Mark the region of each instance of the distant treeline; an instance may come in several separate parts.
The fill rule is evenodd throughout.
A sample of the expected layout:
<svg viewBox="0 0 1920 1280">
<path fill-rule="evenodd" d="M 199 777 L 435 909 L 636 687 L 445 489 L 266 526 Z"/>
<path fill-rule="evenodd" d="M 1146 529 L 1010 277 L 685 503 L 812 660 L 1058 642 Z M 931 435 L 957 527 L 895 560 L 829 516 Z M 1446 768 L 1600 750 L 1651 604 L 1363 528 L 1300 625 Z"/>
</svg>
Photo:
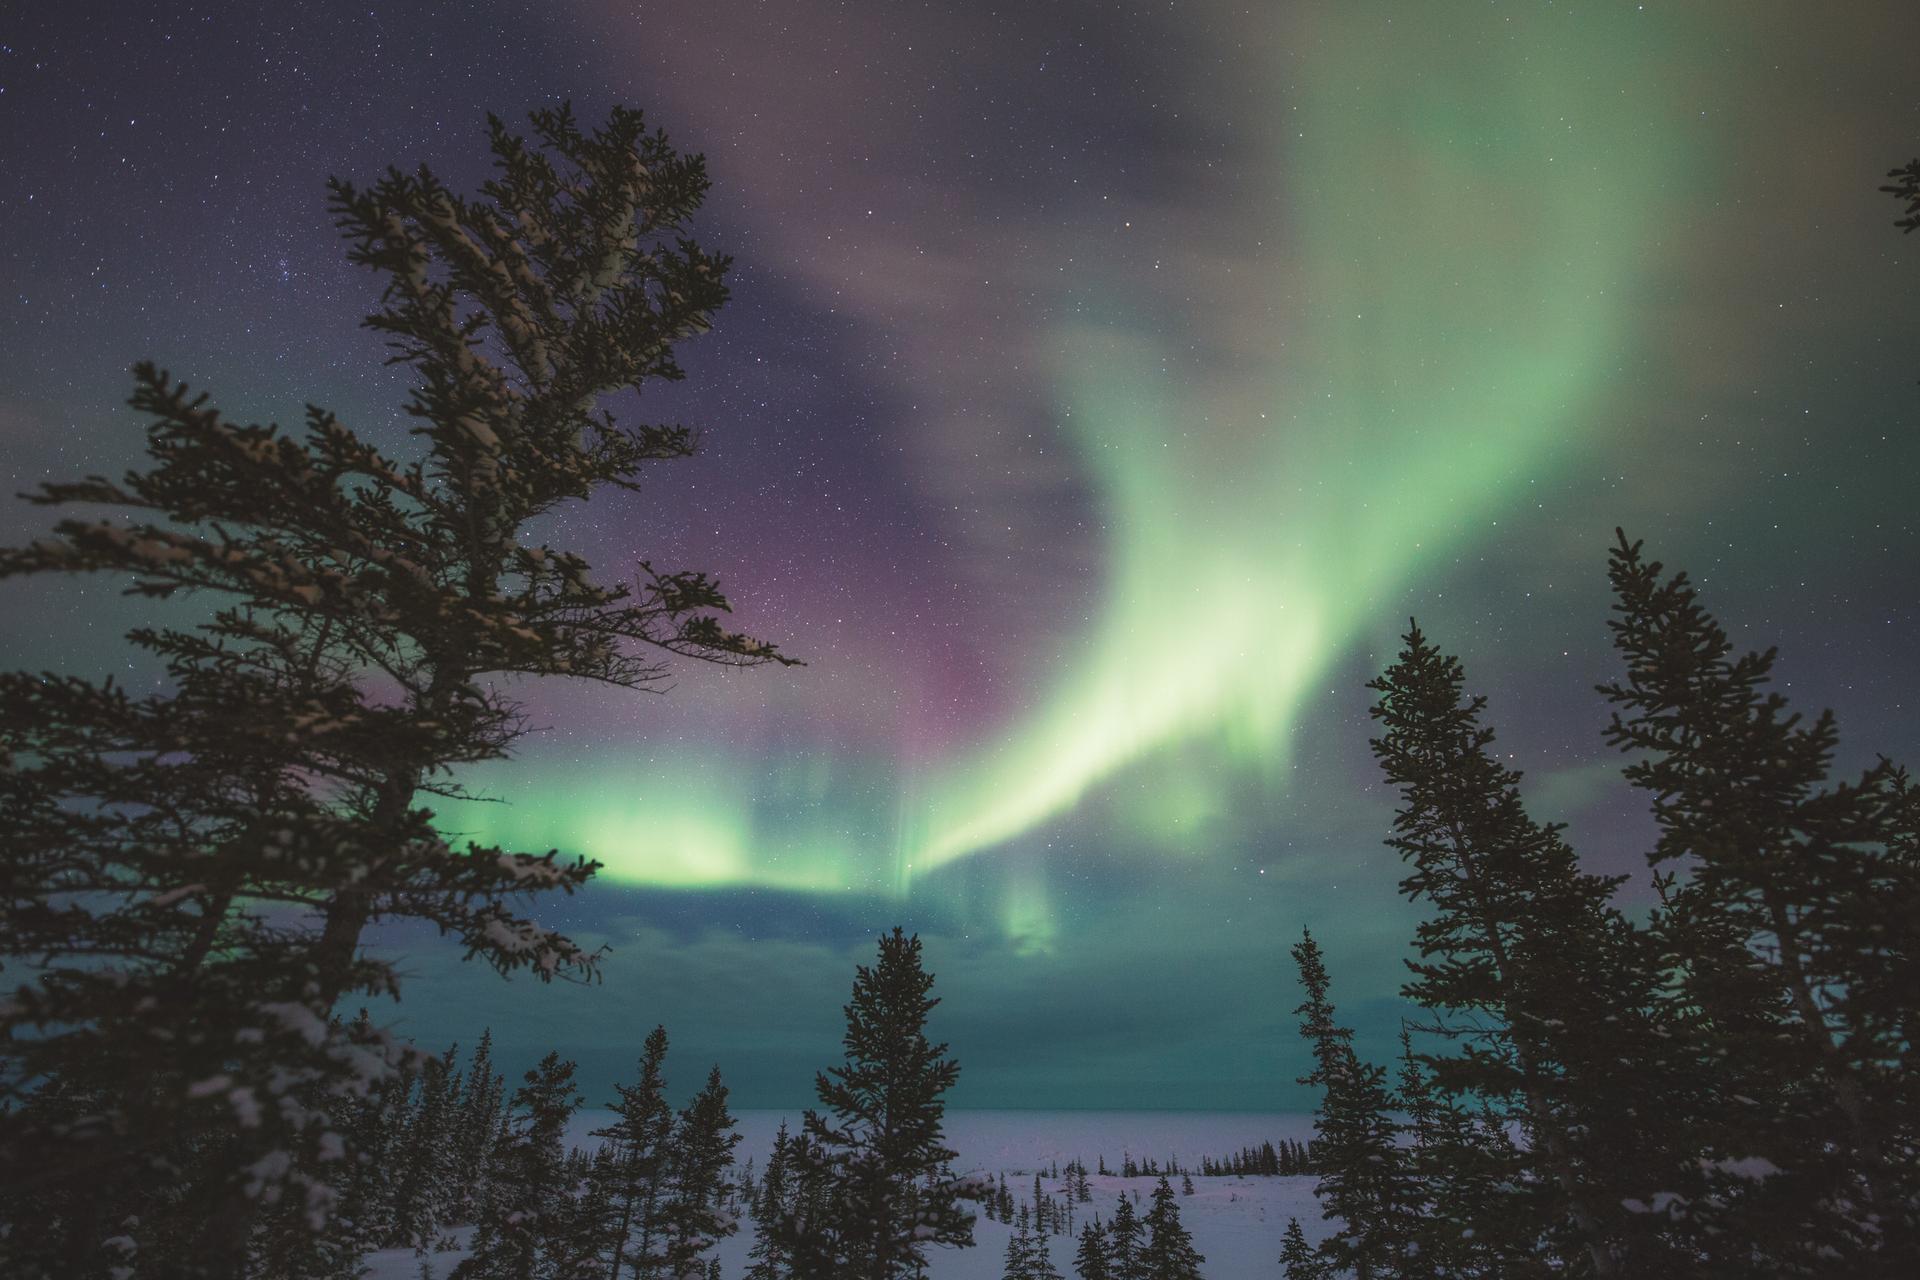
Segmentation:
<svg viewBox="0 0 1920 1280">
<path fill-rule="evenodd" d="M 1224 1156 L 1202 1156 L 1197 1163 L 1183 1164 L 1175 1155 L 1162 1162 L 1149 1157 L 1137 1159 L 1124 1150 L 1117 1168 L 1109 1168 L 1104 1155 L 1097 1158 L 1095 1173 L 1101 1176 L 1138 1177 L 1175 1176 L 1275 1176 L 1308 1174 L 1312 1172 L 1310 1145 L 1293 1140 L 1281 1140 L 1278 1144 L 1268 1140 Z M 1054 1164 L 1050 1173 L 1056 1177 L 1084 1176 L 1084 1165 L 1077 1160 L 1065 1166 Z"/>
</svg>

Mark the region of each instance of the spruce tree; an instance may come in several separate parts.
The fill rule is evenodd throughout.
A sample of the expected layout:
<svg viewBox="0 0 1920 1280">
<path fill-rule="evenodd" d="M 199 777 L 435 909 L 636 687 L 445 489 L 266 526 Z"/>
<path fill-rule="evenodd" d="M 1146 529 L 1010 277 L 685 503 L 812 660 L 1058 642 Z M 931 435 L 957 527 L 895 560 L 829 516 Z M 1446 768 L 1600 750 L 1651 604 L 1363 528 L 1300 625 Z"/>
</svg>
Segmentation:
<svg viewBox="0 0 1920 1280">
<path fill-rule="evenodd" d="M 728 1172 L 733 1166 L 733 1149 L 740 1141 L 727 1106 L 728 1092 L 715 1066 L 700 1094 L 680 1113 L 671 1139 L 669 1191 L 660 1213 L 664 1239 L 662 1275 L 668 1280 L 700 1280 L 710 1247 L 736 1230 L 735 1216 L 723 1206 Z"/>
<path fill-rule="evenodd" d="M 450 1048 L 442 1058 L 430 1059 L 419 1080 L 417 1095 L 406 1115 L 398 1149 L 399 1161 L 391 1209 L 395 1226 L 388 1243 L 423 1247 L 431 1241 L 437 1227 L 445 1222 L 446 1176 L 453 1167 L 452 1126 L 453 1096 L 461 1084 L 453 1067 L 455 1050 Z"/>
<path fill-rule="evenodd" d="M 563 1138 L 568 1121 L 581 1104 L 573 1081 L 574 1064 L 550 1052 L 528 1073 L 512 1100 L 512 1107 L 489 1179 L 485 1202 L 471 1246 L 471 1256 L 452 1271 L 455 1280 L 573 1280 L 580 1260 L 573 1188 L 567 1177 Z"/>
<path fill-rule="evenodd" d="M 1915 1173 L 1920 1110 L 1912 1084 L 1915 956 L 1920 954 L 1920 881 L 1912 854 L 1912 800 L 1904 773 L 1884 758 L 1852 781 L 1831 782 L 1839 731 L 1830 711 L 1807 723 L 1771 688 L 1776 651 L 1740 653 L 1682 573 L 1669 577 L 1619 531 L 1608 568 L 1616 599 L 1610 630 L 1626 671 L 1601 690 L 1616 707 L 1607 740 L 1635 757 L 1625 776 L 1651 794 L 1660 837 L 1649 859 L 1663 874 L 1654 930 L 1672 981 L 1662 990 L 1694 1060 L 1672 1073 L 1702 1183 L 1673 1185 L 1700 1229 L 1691 1240 L 1731 1272 L 1750 1264 L 1753 1253 L 1798 1268 L 1903 1266 L 1920 1256 L 1920 1176 Z"/>
<path fill-rule="evenodd" d="M 745 1280 L 785 1280 L 789 1266 L 789 1255 L 781 1240 L 778 1228 L 780 1221 L 793 1212 L 792 1195 L 789 1188 L 788 1167 L 792 1147 L 784 1119 L 777 1132 L 760 1185 L 758 1199 L 754 1202 L 755 1240 L 749 1254 L 750 1263 Z"/>
<path fill-rule="evenodd" d="M 634 1085 L 615 1084 L 617 1099 L 609 1109 L 616 1120 L 591 1134 L 605 1140 L 614 1158 L 604 1174 L 609 1211 L 607 1280 L 619 1280 L 624 1267 L 643 1280 L 657 1275 L 665 1232 L 661 1209 L 665 1197 L 674 1117 L 665 1093 L 664 1060 L 669 1046 L 665 1027 L 656 1025 L 645 1041 Z"/>
<path fill-rule="evenodd" d="M 1181 1222 L 1175 1192 L 1164 1174 L 1158 1180 L 1152 1195 L 1152 1205 L 1144 1220 L 1147 1236 L 1140 1260 L 1144 1280 L 1201 1280 L 1200 1266 L 1205 1260 L 1195 1249 L 1189 1233 Z"/>
<path fill-rule="evenodd" d="M 1284 1280 L 1330 1280 L 1330 1272 L 1314 1247 L 1306 1240 L 1297 1218 L 1290 1218 L 1284 1235 L 1280 1259 Z M 1445 1275 L 1450 1273 L 1437 1269 L 1436 1274 Z"/>
<path fill-rule="evenodd" d="M 755 1158 L 750 1156 L 729 1188 L 728 1201 L 730 1207 L 744 1201 L 750 1213 L 753 1205 L 758 1203 L 758 1177 Z"/>
<path fill-rule="evenodd" d="M 837 1213 L 831 1201 L 837 1189 L 832 1167 L 808 1133 L 804 1125 L 790 1140 L 788 1178 L 791 1189 L 787 1211 L 775 1223 L 775 1237 L 788 1263 L 786 1275 L 796 1280 L 822 1269 L 831 1256 L 829 1227 Z"/>
<path fill-rule="evenodd" d="M 297 730 L 327 680 L 300 665 L 286 671 L 254 671 L 195 636 L 142 632 L 154 647 L 168 648 L 172 693 L 133 698 L 119 688 L 49 675 L 0 674 L 0 809 L 10 836 L 0 899 L 0 953 L 23 961 L 22 978 L 0 1005 L 0 1216 L 32 1225 L 0 1238 L 0 1270 L 19 1275 L 89 1275 L 104 1264 L 99 1242 L 112 1236 L 149 1266 L 183 1275 L 238 1276 L 261 1203 L 298 1200 L 318 1220 L 330 1210 L 330 1188 L 311 1176 L 333 1124 L 328 1109 L 395 1077 L 408 1060 L 400 1046 L 364 1021 L 343 1027 L 313 1000 L 283 919 L 249 904 L 289 900 L 249 874 L 270 864 L 296 832 L 333 830 L 306 785 L 320 758 Z M 0 552 L 1 575 L 26 553 Z"/>
<path fill-rule="evenodd" d="M 329 1110 L 342 1140 L 331 1157 L 312 1171 L 327 1179 L 335 1192 L 335 1205 L 323 1236 L 316 1238 L 307 1222 L 284 1232 L 283 1248 L 296 1251 L 295 1233 L 304 1233 L 314 1239 L 355 1241 L 362 1252 L 395 1244 L 399 1236 L 394 1216 L 396 1171 L 404 1166 L 399 1145 L 404 1141 L 405 1111 L 412 1081 L 405 1077 L 393 1077 L 369 1089 L 365 1096 L 336 1099 Z M 367 1033 L 368 1013 L 361 1009 L 348 1035 L 363 1039 Z M 470 1217 L 454 1216 L 450 1221 L 471 1221 Z M 271 1273 L 277 1264 L 269 1262 L 264 1268 Z"/>
<path fill-rule="evenodd" d="M 1108 1254 L 1112 1280 L 1144 1280 L 1142 1226 L 1123 1189 L 1113 1217 L 1107 1228 Z"/>
<path fill-rule="evenodd" d="M 815 1078 L 822 1111 L 807 1111 L 803 1130 L 809 1142 L 794 1159 L 831 1190 L 810 1216 L 791 1218 L 785 1232 L 798 1280 L 898 1280 L 922 1269 L 927 1245 L 971 1246 L 973 1217 L 959 1203 L 972 1186 L 945 1176 L 943 1169 L 955 1154 L 942 1143 L 943 1095 L 957 1079 L 959 1066 L 925 1035 L 926 1016 L 940 1002 L 929 994 L 934 978 L 921 967 L 922 942 L 897 928 L 879 940 L 878 964 L 858 967 L 851 1001 L 846 1007 L 845 1064 Z"/>
<path fill-rule="evenodd" d="M 1002 1280 L 1035 1280 L 1035 1238 L 1032 1230 L 1029 1208 L 1023 1204 L 1018 1211 L 1013 1232 L 1009 1237 L 1003 1263 Z"/>
<path fill-rule="evenodd" d="M 1385 1071 L 1358 1058 L 1351 1046 L 1352 1032 L 1338 1023 L 1328 995 L 1329 980 L 1318 944 L 1304 929 L 1302 940 L 1291 949 L 1307 999 L 1298 1007 L 1301 1034 L 1310 1047 L 1315 1068 L 1299 1082 L 1322 1090 L 1315 1118 L 1316 1192 L 1326 1218 L 1339 1220 L 1339 1227 L 1320 1244 L 1321 1253 L 1335 1269 L 1352 1270 L 1362 1280 L 1399 1275 L 1407 1252 L 1407 1206 L 1412 1194 L 1396 1140 L 1397 1126 L 1391 1115 L 1395 1100 L 1384 1085 Z"/>
<path fill-rule="evenodd" d="M 615 1162 L 615 1154 L 604 1146 L 590 1153 L 576 1148 L 570 1152 L 567 1168 L 568 1203 L 562 1206 L 566 1215 L 565 1241 L 553 1273 L 565 1280 L 605 1280 L 616 1212 L 612 1197 L 613 1179 L 608 1175 Z"/>
<path fill-rule="evenodd" d="M 325 1232 L 315 1232 L 311 1217 L 314 1207 L 303 1198 L 281 1196 L 261 1207 L 251 1243 L 250 1263 L 255 1273 L 281 1280 L 358 1280 L 362 1260 L 369 1251 L 386 1246 L 396 1233 L 389 1207 L 394 1199 L 396 1158 L 412 1113 L 415 1081 L 388 1081 L 364 1098 L 333 1099 L 328 1109 L 337 1128 L 337 1141 L 318 1153 L 322 1162 L 289 1177 L 290 1182 L 306 1180 L 325 1187 L 331 1203 Z M 320 1102 L 309 1084 L 303 1087 L 300 1105 L 315 1106 Z M 364 1009 L 356 1021 L 366 1022 Z"/>
<path fill-rule="evenodd" d="M 1426 1028 L 1451 1049 L 1430 1055 L 1441 1091 L 1484 1099 L 1526 1129 L 1530 1187 L 1545 1203 L 1511 1206 L 1504 1218 L 1518 1231 L 1542 1223 L 1546 1240 L 1515 1240 L 1518 1251 L 1569 1244 L 1598 1277 L 1622 1273 L 1644 1229 L 1622 1205 L 1646 1186 L 1644 1162 L 1659 1140 L 1652 1123 L 1658 1090 L 1619 1068 L 1620 1059 L 1647 1062 L 1658 1039 L 1646 1017 L 1655 984 L 1650 950 L 1609 901 L 1620 879 L 1584 874 L 1558 826 L 1538 824 L 1527 814 L 1519 793 L 1520 774 L 1494 757 L 1492 729 L 1481 724 L 1485 698 L 1462 696 L 1462 667 L 1411 625 L 1396 663 L 1368 686 L 1379 695 L 1371 713 L 1382 730 L 1371 746 L 1387 780 L 1403 797 L 1388 842 L 1409 865 L 1400 890 L 1430 909 L 1415 931 L 1418 956 L 1403 994 L 1433 1015 Z"/>
<path fill-rule="evenodd" d="M 450 1221 L 471 1222 L 484 1188 L 484 1172 L 491 1164 L 491 1146 L 499 1125 L 504 1081 L 494 1070 L 490 1028 L 483 1032 L 466 1069 L 454 1120 L 453 1167 L 462 1173 L 454 1181 Z"/>
<path fill-rule="evenodd" d="M 1408 1140 L 1401 1149 L 1409 1171 L 1410 1197 L 1404 1207 L 1412 1254 L 1439 1275 L 1454 1277 L 1498 1277 L 1526 1275 L 1537 1267 L 1538 1252 L 1513 1247 L 1513 1241 L 1527 1237 L 1504 1217 L 1523 1209 L 1523 1197 L 1516 1193 L 1515 1180 L 1527 1176 L 1512 1142 L 1473 1121 L 1456 1099 L 1439 1093 L 1413 1051 L 1411 1035 L 1403 1029 L 1398 1097 L 1408 1119 Z"/>
<path fill-rule="evenodd" d="M 1106 1232 L 1098 1222 L 1089 1222 L 1082 1227 L 1074 1260 L 1075 1273 L 1079 1280 L 1114 1280 L 1108 1249 Z"/>
<path fill-rule="evenodd" d="M 1052 1258 L 1049 1233 L 1035 1230 L 1032 1240 L 1028 1275 L 1034 1280 L 1064 1280 Z"/>
<path fill-rule="evenodd" d="M 0 1032 L 19 1068 L 0 1074 L 0 1169 L 27 1169 L 85 1202 L 54 1269 L 90 1268 L 99 1226 L 160 1193 L 173 1133 L 219 1131 L 219 1155 L 195 1181 L 199 1236 L 181 1256 L 180 1274 L 240 1275 L 257 1203 L 279 1192 L 277 1171 L 309 1167 L 331 1127 L 326 1111 L 277 1105 L 305 1077 L 339 1097 L 396 1065 L 386 1044 L 356 1044 L 326 1029 L 343 995 L 399 991 L 397 966 L 360 948 L 365 928 L 378 920 L 420 918 L 459 938 L 470 957 L 548 978 L 591 974 L 594 956 L 520 913 L 529 894 L 576 889 L 593 871 L 588 862 L 446 841 L 433 826 L 432 798 L 454 791 L 453 770 L 508 755 L 523 721 L 494 676 L 566 675 L 637 690 L 658 686 L 671 655 L 748 666 L 784 658 L 719 623 L 727 602 L 707 575 L 640 566 L 637 586 L 597 586 L 582 556 L 528 535 L 564 504 L 635 484 L 656 463 L 690 455 L 694 436 L 680 425 L 621 425 L 600 404 L 609 393 L 680 375 L 673 344 L 705 330 L 726 296 L 726 264 L 685 237 L 708 183 L 699 157 L 682 157 L 624 107 L 589 133 L 563 108 L 533 114 L 533 145 L 492 122 L 496 176 L 476 199 L 455 194 L 426 169 L 329 189 L 351 260 L 385 277 L 382 305 L 368 320 L 411 376 L 417 456 L 391 458 L 326 410 L 309 409 L 304 434 L 234 423 L 152 363 L 136 366 L 133 406 L 148 422 L 149 466 L 124 477 L 42 486 L 35 502 L 105 506 L 125 520 L 67 518 L 30 546 L 0 553 L 0 574 L 108 572 L 150 599 L 195 592 L 222 601 L 196 630 L 140 629 L 130 638 L 167 670 L 168 691 L 138 698 L 113 685 L 39 674 L 0 676 L 0 806 L 14 837 L 0 909 L 0 948 L 33 959 L 32 975 L 0 1009 Z M 71 1075 L 77 1088 L 101 1080 L 111 1105 L 84 1128 L 24 1102 L 33 1082 Z"/>
</svg>

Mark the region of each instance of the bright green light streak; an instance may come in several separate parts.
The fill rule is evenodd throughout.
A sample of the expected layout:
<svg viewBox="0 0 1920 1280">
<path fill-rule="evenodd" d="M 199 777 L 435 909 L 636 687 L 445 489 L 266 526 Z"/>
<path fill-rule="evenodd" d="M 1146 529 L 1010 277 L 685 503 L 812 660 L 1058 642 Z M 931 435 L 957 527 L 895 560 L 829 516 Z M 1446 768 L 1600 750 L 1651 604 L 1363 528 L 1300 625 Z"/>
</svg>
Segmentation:
<svg viewBox="0 0 1920 1280">
<path fill-rule="evenodd" d="M 874 868 L 858 856 L 844 833 L 816 816 L 798 816 L 790 803 L 770 805 L 741 786 L 742 771 L 724 761 L 692 760 L 667 766 L 577 767 L 530 760 L 494 776 L 514 802 L 453 801 L 440 804 L 437 825 L 446 833 L 519 851 L 539 852 L 551 847 L 588 856 L 605 863 L 602 875 L 618 882 L 673 888 L 707 888 L 749 885 L 812 892 L 891 891 L 891 882 L 873 882 Z"/>
<path fill-rule="evenodd" d="M 1652 50 L 1675 34 L 1605 11 L 1476 14 L 1460 5 L 1350 5 L 1321 30 L 1286 140 L 1285 209 L 1266 234 L 1295 236 L 1293 265 L 1257 275 L 1292 334 L 1271 334 L 1271 385 L 1250 395 L 1230 376 L 1182 377 L 1177 343 L 1115 327 L 1062 334 L 1059 399 L 1108 498 L 1116 568 L 1103 618 L 1034 719 L 944 779 L 934 793 L 924 867 L 1002 843 L 1068 810 L 1116 769 L 1170 744 L 1205 735 L 1242 763 L 1275 767 L 1284 757 L 1288 731 L 1332 658 L 1422 567 L 1475 535 L 1602 421 L 1596 407 L 1627 340 L 1628 305 L 1653 268 L 1664 187 L 1679 170 L 1679 145 L 1646 124 L 1662 94 Z M 1244 339 L 1207 332 L 1201 319 L 1196 341 Z"/>
<path fill-rule="evenodd" d="M 662 887 L 773 886 L 809 892 L 907 892 L 915 876 L 1047 824 L 1136 761 L 1109 816 L 1135 835 L 1184 851 L 1224 804 L 1224 765 L 1278 777 L 1292 727 L 1338 653 L 1425 569 L 1463 546 L 1605 423 L 1598 406 L 1627 346 L 1633 305 L 1660 270 L 1661 223 L 1698 164 L 1664 107 L 1691 45 L 1674 21 L 1631 10 L 1343 3 L 1299 33 L 1300 47 L 1272 70 L 1271 197 L 1264 207 L 1169 212 L 1199 222 L 1206 252 L 1234 262 L 1225 296 L 1142 291 L 1121 274 L 1106 286 L 1113 316 L 1051 331 L 1056 400 L 1103 498 L 1113 558 L 1101 613 L 1032 714 L 974 754 L 911 779 L 869 762 L 813 761 L 769 785 L 749 762 L 713 757 L 672 766 L 522 762 L 499 780 L 515 806 L 451 805 L 442 825 L 513 846 L 575 850 L 605 861 L 610 879 Z M 1045 953 L 1058 932 L 1041 869 L 1014 858 L 998 900 L 980 903 L 1022 952 Z"/>
</svg>

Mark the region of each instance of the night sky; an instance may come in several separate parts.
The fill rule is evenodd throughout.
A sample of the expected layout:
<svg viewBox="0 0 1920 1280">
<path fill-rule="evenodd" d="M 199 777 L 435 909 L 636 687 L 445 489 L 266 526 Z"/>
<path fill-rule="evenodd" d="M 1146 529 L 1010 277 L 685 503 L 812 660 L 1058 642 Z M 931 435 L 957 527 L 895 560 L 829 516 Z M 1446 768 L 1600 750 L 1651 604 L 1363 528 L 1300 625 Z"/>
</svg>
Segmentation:
<svg viewBox="0 0 1920 1280">
<path fill-rule="evenodd" d="M 358 325 L 378 282 L 343 263 L 322 182 L 422 160 L 468 189 L 485 175 L 484 121 L 570 98 L 587 121 L 624 101 L 708 159 L 715 186 L 698 234 L 737 261 L 714 333 L 681 349 L 688 378 L 628 409 L 703 426 L 705 449 L 641 493 L 572 509 L 559 530 L 611 577 L 641 558 L 718 573 L 743 623 L 810 665 L 729 673 L 684 666 L 664 698 L 545 683 L 521 689 L 538 733 L 474 783 L 505 802 L 447 811 L 450 829 L 602 859 L 602 880 L 544 915 L 612 948 L 604 986 L 555 990 L 462 967 L 446 943 L 390 931 L 415 977 L 390 1020 L 435 1046 L 491 1026 L 511 1063 L 557 1046 L 601 1092 L 663 1020 L 686 1088 L 718 1060 L 742 1106 L 799 1105 L 837 1050 L 851 967 L 896 920 L 925 935 L 965 1106 L 1299 1107 L 1289 944 L 1309 925 L 1326 945 L 1341 1009 L 1384 1052 L 1412 918 L 1381 840 L 1393 804 L 1368 758 L 1367 691 L 1410 614 L 1464 661 L 1543 819 L 1562 820 L 1593 868 L 1643 873 L 1650 826 L 1602 742 L 1606 547 L 1617 524 L 1693 575 L 1738 641 L 1775 645 L 1795 705 L 1837 710 L 1850 767 L 1881 752 L 1919 763 L 1920 238 L 1899 235 L 1882 173 L 1920 151 L 1920 6 L 1886 3 L 1180 2 L 362 3 L 31 4 L 0 16 L 0 427 L 8 492 L 136 462 L 142 426 L 122 405 L 135 359 L 155 358 L 244 418 L 296 422 L 308 401 L 401 448 L 404 382 Z M 0 643 L 10 664 L 148 681 L 118 637 L 151 610 L 101 580 L 10 583 L 0 593 Z M 26 540 L 48 517 L 12 503 L 0 536 Z"/>
</svg>

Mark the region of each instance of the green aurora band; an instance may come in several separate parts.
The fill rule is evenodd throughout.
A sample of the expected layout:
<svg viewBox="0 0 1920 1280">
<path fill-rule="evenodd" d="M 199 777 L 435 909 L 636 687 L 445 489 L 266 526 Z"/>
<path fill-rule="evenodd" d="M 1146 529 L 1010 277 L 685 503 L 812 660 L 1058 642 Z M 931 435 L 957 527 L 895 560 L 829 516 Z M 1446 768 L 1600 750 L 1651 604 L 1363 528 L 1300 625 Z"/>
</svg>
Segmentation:
<svg viewBox="0 0 1920 1280">
<path fill-rule="evenodd" d="M 1503 40 L 1498 30 L 1461 34 L 1461 23 L 1504 28 L 1506 19 L 1446 5 L 1397 6 L 1391 26 L 1363 4 L 1317 35 L 1282 183 L 1297 266 L 1267 273 L 1262 287 L 1282 304 L 1298 336 L 1272 342 L 1270 367 L 1225 390 L 1169 375 L 1174 344 L 1108 327 L 1062 335 L 1061 402 L 1109 501 L 1115 565 L 1106 613 L 1073 668 L 1031 723 L 953 773 L 939 792 L 921 865 L 935 865 L 1008 840 L 1070 809 L 1102 778 L 1166 744 L 1205 735 L 1245 767 L 1275 769 L 1301 705 L 1330 661 L 1423 566 L 1459 548 L 1602 422 L 1594 406 L 1625 353 L 1628 307 L 1656 269 L 1662 201 L 1683 165 L 1675 139 L 1648 124 L 1664 64 L 1648 51 L 1672 49 L 1675 34 L 1594 6 L 1575 19 L 1541 10 Z"/>
<path fill-rule="evenodd" d="M 1233 296 L 1177 297 L 1122 275 L 1102 285 L 1107 322 L 1060 324 L 1049 334 L 1056 404 L 1100 493 L 1113 546 L 1099 618 L 1029 716 L 965 758 L 917 778 L 870 759 L 792 766 L 775 778 L 718 755 L 668 771 L 569 767 L 535 758 L 498 777 L 516 806 L 452 805 L 446 824 L 482 839 L 584 851 L 619 882 L 666 887 L 763 886 L 810 892 L 904 893 L 916 878 L 1058 820 L 1122 768 L 1153 758 L 1145 799 L 1127 802 L 1128 831 L 1174 851 L 1224 798 L 1223 774 L 1282 776 L 1291 728 L 1328 667 L 1421 574 L 1462 549 L 1603 427 L 1607 379 L 1630 357 L 1629 315 L 1662 271 L 1662 221 L 1703 182 L 1677 98 L 1696 45 L 1680 16 L 1602 5 L 1578 10 L 1356 4 L 1333 7 L 1300 29 L 1298 59 L 1248 70 L 1269 77 L 1277 124 L 1266 138 L 1263 208 L 1220 211 L 1231 270 L 1205 278 Z M 1046 949 L 1054 932 L 1043 869 L 1014 858 L 998 903 L 982 904 L 1020 948 Z"/>
</svg>

